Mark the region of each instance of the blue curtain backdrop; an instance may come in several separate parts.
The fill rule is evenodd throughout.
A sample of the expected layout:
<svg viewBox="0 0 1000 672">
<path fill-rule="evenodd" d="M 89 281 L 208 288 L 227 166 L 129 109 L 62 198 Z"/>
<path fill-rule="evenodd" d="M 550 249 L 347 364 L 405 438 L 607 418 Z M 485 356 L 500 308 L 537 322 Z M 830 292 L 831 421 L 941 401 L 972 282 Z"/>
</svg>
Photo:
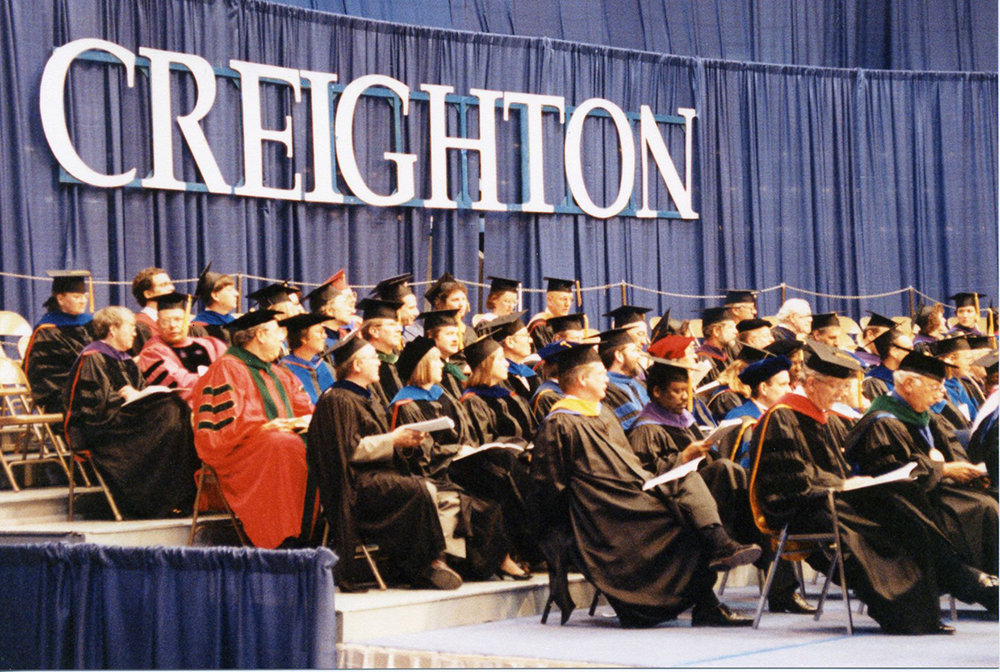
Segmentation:
<svg viewBox="0 0 1000 672">
<path fill-rule="evenodd" d="M 52 543 L 20 546 L 0 546 L 0 583 L 4 586 L 0 609 L 0 667 L 7 669 L 104 669 L 335 668 L 336 631 L 333 576 L 334 554 L 327 549 L 276 552 L 253 549 L 131 548 Z"/>
<path fill-rule="evenodd" d="M 425 0 L 418 2 L 394 2 L 390 0 L 277 0 L 284 4 L 391 22 L 476 32 L 542 37 L 637 50 L 738 61 L 853 68 L 946 71 L 997 71 L 997 1 L 993 0 L 548 0 Z"/>
<path fill-rule="evenodd" d="M 476 278 L 478 212 L 323 205 L 134 189 L 106 190 L 63 184 L 40 127 L 38 99 L 40 74 L 53 48 L 74 39 L 97 36 L 136 51 L 140 45 L 197 54 L 219 67 L 234 59 L 337 73 L 343 83 L 371 73 L 391 75 L 418 91 L 421 83 L 451 84 L 461 96 L 474 87 L 562 95 L 570 106 L 599 95 L 634 113 L 645 103 L 659 114 L 675 114 L 678 107 L 696 108 L 693 186 L 699 221 L 485 213 L 486 273 L 522 279 L 528 287 L 541 287 L 543 275 L 578 278 L 586 288 L 624 281 L 677 294 L 715 295 L 723 287 L 768 287 L 780 282 L 818 292 L 849 295 L 885 292 L 912 285 L 936 298 L 971 288 L 997 296 L 997 75 L 982 73 L 923 73 L 742 64 L 521 37 L 486 35 L 383 23 L 249 0 L 0 0 L 0 77 L 5 93 L 0 103 L 0 272 L 37 275 L 50 268 L 90 268 L 99 279 L 128 280 L 146 265 L 164 266 L 174 277 L 193 277 L 208 259 L 216 270 L 318 283 L 343 265 L 351 282 L 364 285 L 405 270 L 426 278 L 430 227 L 433 216 L 433 277 L 448 269 L 460 278 Z M 71 134 L 90 164 L 115 172 L 132 165 L 144 176 L 151 166 L 148 87 L 142 74 L 130 90 L 114 65 L 77 63 L 66 86 Z M 290 162 L 273 144 L 265 151 L 265 175 L 272 184 L 290 185 L 292 171 L 302 172 L 310 189 L 308 95 L 295 105 L 286 87 L 264 87 L 264 124 L 278 128 L 285 114 L 293 115 L 296 155 Z M 202 124 L 226 181 L 236 185 L 242 174 L 239 87 L 220 77 L 216 104 Z M 393 188 L 381 154 L 393 148 L 385 103 L 364 102 L 356 121 L 359 163 L 374 190 L 387 194 Z M 590 192 L 600 204 L 609 202 L 618 184 L 618 139 L 605 121 L 587 120 L 583 152 Z M 516 203 L 521 189 L 516 115 L 497 121 L 500 200 Z M 414 103 L 402 126 L 403 150 L 417 154 L 417 197 L 429 195 L 427 105 Z M 49 284 L 1 277 L 3 307 L 36 319 Z M 546 195 L 556 205 L 565 197 L 560 125 L 546 116 Z M 815 309 L 904 314 L 909 304 L 904 295 L 860 302 L 811 297 Z M 629 299 L 684 318 L 713 300 L 681 299 L 630 290 Z M 584 294 L 591 321 L 621 299 L 617 288 Z M 193 104 L 191 78 L 181 72 L 173 76 L 176 114 Z M 125 287 L 98 286 L 97 303 L 134 305 Z M 179 179 L 200 181 L 193 162 L 175 136 Z M 683 133 L 668 131 L 668 145 L 679 166 L 683 165 Z M 470 152 L 470 193 L 477 194 L 478 161 Z M 657 204 L 668 201 L 661 180 L 649 179 Z M 452 193 L 457 194 L 458 151 L 450 153 Z M 765 315 L 778 309 L 778 291 L 761 299 Z M 528 307 L 539 310 L 542 296 L 532 293 Z M 448 133 L 459 131 L 452 114 Z"/>
</svg>

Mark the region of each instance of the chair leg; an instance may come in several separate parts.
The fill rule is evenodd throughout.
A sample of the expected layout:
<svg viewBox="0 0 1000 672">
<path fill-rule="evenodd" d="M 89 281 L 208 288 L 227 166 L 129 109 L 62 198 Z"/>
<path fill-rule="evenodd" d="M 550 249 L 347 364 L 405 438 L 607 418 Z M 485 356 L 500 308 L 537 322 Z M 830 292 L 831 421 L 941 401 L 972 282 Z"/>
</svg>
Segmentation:
<svg viewBox="0 0 1000 672">
<path fill-rule="evenodd" d="M 839 528 L 839 519 L 836 508 L 833 491 L 831 489 L 828 493 L 828 501 L 832 515 L 834 539 L 837 557 L 837 566 L 839 573 L 841 588 L 844 597 L 847 616 L 847 632 L 849 636 L 853 636 L 853 616 L 851 612 L 850 595 L 846 579 L 844 565 L 844 556 L 842 550 Z"/>
<path fill-rule="evenodd" d="M 0 463 L 7 478 L 11 485 L 14 492 L 19 492 L 21 488 L 17 483 L 10 465 L 4 455 L 0 455 Z"/>
<path fill-rule="evenodd" d="M 362 544 L 361 547 L 362 551 L 379 587 L 379 590 L 383 591 L 387 590 L 387 586 L 384 581 L 373 558 L 364 544 Z"/>
<path fill-rule="evenodd" d="M 719 598 L 723 596 L 726 586 L 730 573 L 730 569 L 727 569 L 724 574 L 722 580 L 718 594 Z"/>
<path fill-rule="evenodd" d="M 193 546 L 197 528 L 197 524 L 201 499 L 203 491 L 205 478 L 204 467 L 198 471 L 196 494 L 192 512 L 192 520 L 188 543 L 189 546 Z"/>
<path fill-rule="evenodd" d="M 822 614 L 830 585 L 831 585 L 833 573 L 836 569 L 836 564 L 839 560 L 839 556 L 835 551 L 835 556 L 832 561 L 829 569 L 827 570 L 817 606 L 817 610 L 813 620 L 818 620 Z"/>
<path fill-rule="evenodd" d="M 759 593 L 763 594 L 765 579 L 766 581 L 766 576 L 762 570 L 758 568 L 756 571 Z"/>
<path fill-rule="evenodd" d="M 783 552 L 788 533 L 788 527 L 786 524 L 782 531 L 774 559 L 771 564 L 768 571 L 766 580 L 759 599 L 758 604 L 753 623 L 753 629 L 758 629 L 765 603 L 773 581 L 777 566 Z"/>
<path fill-rule="evenodd" d="M 551 596 L 551 590 L 542 613 L 541 624 L 546 624 L 551 610 L 552 605 L 554 602 L 554 598 L 555 597 Z"/>
<path fill-rule="evenodd" d="M 956 622 L 958 619 L 957 607 L 955 598 L 953 595 L 949 595 L 950 606 L 951 620 Z"/>
<path fill-rule="evenodd" d="M 596 609 L 598 605 L 601 594 L 600 590 L 595 587 L 595 592 L 589 610 L 589 614 L 592 618 L 595 615 Z"/>
<path fill-rule="evenodd" d="M 91 462 L 91 466 L 109 505 L 112 511 L 114 518 L 117 522 L 121 522 L 123 518 L 103 478 L 99 470 L 93 462 Z"/>
</svg>

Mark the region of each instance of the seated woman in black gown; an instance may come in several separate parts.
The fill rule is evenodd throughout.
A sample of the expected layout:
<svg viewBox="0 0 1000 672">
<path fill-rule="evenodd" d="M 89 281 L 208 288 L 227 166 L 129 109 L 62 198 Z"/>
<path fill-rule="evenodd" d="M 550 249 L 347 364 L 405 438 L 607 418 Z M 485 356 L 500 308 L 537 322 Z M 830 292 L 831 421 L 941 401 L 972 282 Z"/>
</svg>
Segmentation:
<svg viewBox="0 0 1000 672">
<path fill-rule="evenodd" d="M 511 473 L 517 461 L 516 457 L 511 458 L 505 449 L 489 449 L 475 453 L 475 448 L 480 445 L 472 421 L 460 403 L 440 387 L 443 365 L 440 353 L 431 339 L 419 336 L 405 346 L 396 363 L 397 371 L 406 384 L 394 397 L 387 411 L 391 430 L 405 424 L 440 418 L 451 418 L 454 427 L 433 431 L 423 447 L 422 468 L 430 477 L 452 481 L 476 497 L 498 504 L 503 512 L 503 533 L 509 538 L 524 537 L 527 517 L 524 499 L 518 490 Z M 495 571 L 515 578 L 530 577 L 508 555 Z"/>
</svg>

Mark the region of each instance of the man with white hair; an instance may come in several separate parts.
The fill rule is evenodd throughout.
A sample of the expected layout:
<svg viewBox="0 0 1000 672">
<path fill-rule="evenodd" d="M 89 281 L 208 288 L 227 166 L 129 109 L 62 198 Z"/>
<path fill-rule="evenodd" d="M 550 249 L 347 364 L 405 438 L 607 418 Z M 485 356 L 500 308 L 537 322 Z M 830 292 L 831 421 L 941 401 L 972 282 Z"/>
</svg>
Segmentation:
<svg viewBox="0 0 1000 672">
<path fill-rule="evenodd" d="M 775 340 L 803 340 L 810 330 L 812 315 L 812 311 L 808 301 L 798 298 L 794 298 L 784 301 L 777 314 L 778 324 L 772 330 Z"/>
<path fill-rule="evenodd" d="M 887 633 L 928 634 L 952 631 L 940 622 L 939 594 L 948 591 L 964 600 L 979 601 L 996 613 L 998 595 L 993 578 L 964 565 L 934 526 L 915 514 L 909 498 L 901 498 L 894 486 L 877 486 L 845 491 L 845 486 L 858 483 L 840 448 L 847 429 L 829 409 L 845 395 L 860 366 L 851 356 L 819 343 L 811 343 L 805 364 L 803 395 L 792 393 L 782 398 L 761 417 L 754 431 L 751 450 L 752 475 L 750 492 L 770 530 L 780 530 L 787 525 L 791 534 L 828 532 L 834 522 L 823 495 L 833 489 L 841 539 L 846 548 L 843 560 L 847 583 L 869 607 L 869 613 Z M 806 560 L 820 572 L 834 571 L 824 553 L 812 553 Z"/>
<path fill-rule="evenodd" d="M 865 416 L 852 430 L 845 441 L 845 457 L 861 474 L 875 476 L 912 462 L 919 464 L 913 474 L 919 487 L 926 495 L 926 503 L 914 502 L 924 514 L 937 521 L 966 564 L 991 574 L 997 574 L 998 518 L 998 502 L 987 493 L 982 473 L 972 464 L 955 436 L 954 427 L 929 410 L 935 401 L 945 378 L 947 367 L 943 361 L 912 351 L 901 362 L 893 375 L 894 392 L 876 398 Z"/>
<path fill-rule="evenodd" d="M 94 465 L 104 478 L 123 516 L 133 518 L 154 518 L 190 512 L 195 493 L 194 475 L 197 465 L 191 422 L 191 410 L 178 394 L 151 394 L 144 392 L 147 384 L 138 365 L 128 354 L 136 338 L 136 318 L 129 309 L 117 305 L 98 310 L 92 319 L 96 340 L 82 350 L 70 372 L 71 384 L 64 394 L 66 434 L 74 451 L 89 450 Z"/>
</svg>

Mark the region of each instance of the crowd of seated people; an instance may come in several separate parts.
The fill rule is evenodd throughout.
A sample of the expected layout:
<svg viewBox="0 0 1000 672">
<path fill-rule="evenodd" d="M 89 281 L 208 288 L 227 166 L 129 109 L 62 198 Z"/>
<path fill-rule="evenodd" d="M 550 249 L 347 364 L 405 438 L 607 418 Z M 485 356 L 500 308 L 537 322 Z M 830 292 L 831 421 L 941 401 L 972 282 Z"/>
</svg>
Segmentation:
<svg viewBox="0 0 1000 672">
<path fill-rule="evenodd" d="M 46 314 L 37 323 L 23 363 L 39 407 L 63 413 L 72 449 L 89 451 L 126 516 L 187 515 L 193 504 L 193 475 L 200 461 L 215 468 L 223 494 L 255 546 L 287 549 L 320 543 L 323 526 L 340 557 L 337 579 L 343 590 L 358 584 L 364 544 L 378 545 L 392 583 L 446 589 L 495 576 L 524 579 L 545 565 L 556 579 L 572 566 L 602 591 L 626 628 L 653 625 L 691 608 L 695 626 L 745 626 L 752 621 L 719 602 L 712 589 L 719 572 L 750 563 L 765 569 L 773 559 L 769 535 L 779 529 L 815 533 L 833 524 L 823 493 L 834 490 L 848 581 L 886 632 L 917 634 L 946 632 L 936 605 L 944 592 L 997 612 L 997 360 L 994 322 L 981 334 L 979 294 L 956 294 L 957 320 L 949 331 L 939 308 L 921 308 L 912 324 L 873 313 L 855 337 L 845 331 L 837 313 L 813 314 L 807 301 L 789 299 L 773 324 L 757 316 L 755 292 L 732 289 L 722 304 L 702 311 L 700 331 L 667 315 L 647 323 L 648 307 L 623 305 L 610 312 L 612 329 L 598 333 L 573 306 L 576 281 L 548 277 L 546 309 L 527 322 L 517 308 L 518 281 L 492 277 L 487 312 L 468 321 L 467 287 L 446 272 L 424 292 L 431 309 L 419 314 L 408 274 L 384 279 L 360 302 L 341 270 L 306 297 L 290 282 L 274 283 L 248 295 L 257 305 L 241 316 L 233 277 L 209 269 L 201 273 L 194 297 L 178 292 L 162 268 L 144 269 L 132 284 L 140 313 L 114 306 L 87 313 L 87 272 L 55 272 Z M 777 562 L 770 598 L 771 611 L 813 614 L 787 561 Z M 856 484 L 913 462 L 907 481 L 855 489 Z M 697 459 L 698 466 L 680 478 L 647 487 L 649 479 Z M 817 552 L 806 559 L 818 572 L 832 572 L 828 556 Z"/>
</svg>

